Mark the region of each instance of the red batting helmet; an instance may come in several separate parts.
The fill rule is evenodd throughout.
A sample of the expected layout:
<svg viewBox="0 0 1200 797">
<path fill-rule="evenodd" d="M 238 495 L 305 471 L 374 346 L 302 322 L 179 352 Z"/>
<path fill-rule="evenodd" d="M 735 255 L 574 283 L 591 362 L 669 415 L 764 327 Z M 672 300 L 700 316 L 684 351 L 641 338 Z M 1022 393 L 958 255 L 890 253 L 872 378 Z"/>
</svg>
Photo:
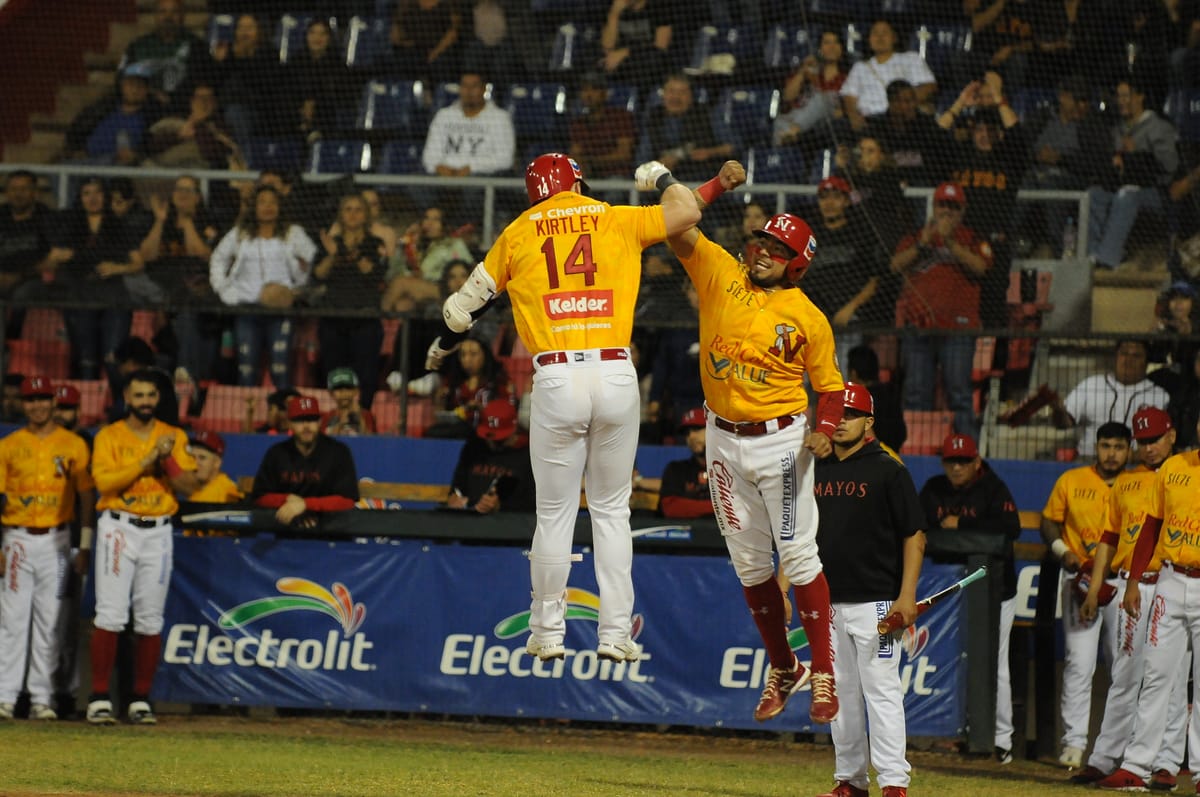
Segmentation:
<svg viewBox="0 0 1200 797">
<path fill-rule="evenodd" d="M 780 213 L 771 217 L 761 230 L 755 231 L 757 237 L 769 237 L 782 243 L 792 250 L 793 256 L 786 264 L 785 277 L 791 284 L 799 284 L 816 253 L 816 240 L 809 225 L 798 216 L 787 213 Z"/>
<path fill-rule="evenodd" d="M 576 181 L 583 182 L 582 171 L 574 159 L 564 153 L 548 153 L 536 157 L 527 167 L 525 177 L 526 189 L 531 204 L 535 204 L 563 191 L 573 190 Z M 582 184 L 586 191 L 586 183 Z"/>
</svg>

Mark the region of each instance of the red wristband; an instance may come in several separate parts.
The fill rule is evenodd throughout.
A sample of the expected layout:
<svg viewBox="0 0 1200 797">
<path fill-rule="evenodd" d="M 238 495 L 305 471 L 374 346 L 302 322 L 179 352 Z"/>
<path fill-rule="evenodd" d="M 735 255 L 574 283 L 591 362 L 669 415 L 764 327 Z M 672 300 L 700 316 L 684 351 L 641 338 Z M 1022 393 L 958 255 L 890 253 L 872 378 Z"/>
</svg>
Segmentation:
<svg viewBox="0 0 1200 797">
<path fill-rule="evenodd" d="M 726 191 L 721 182 L 719 176 L 711 179 L 699 187 L 697 191 L 706 204 L 712 204 L 712 202 Z"/>
<path fill-rule="evenodd" d="M 174 460 L 173 456 L 167 456 L 162 462 L 162 466 L 165 473 L 169 478 L 176 478 L 183 473 L 183 470 L 178 463 Z"/>
</svg>

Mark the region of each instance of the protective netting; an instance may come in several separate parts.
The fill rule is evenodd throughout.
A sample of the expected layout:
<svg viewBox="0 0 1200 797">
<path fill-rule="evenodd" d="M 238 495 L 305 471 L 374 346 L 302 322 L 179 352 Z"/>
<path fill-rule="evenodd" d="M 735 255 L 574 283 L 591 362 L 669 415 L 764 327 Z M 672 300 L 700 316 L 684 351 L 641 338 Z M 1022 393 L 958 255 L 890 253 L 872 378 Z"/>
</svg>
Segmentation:
<svg viewBox="0 0 1200 797">
<path fill-rule="evenodd" d="M 41 126 L 62 140 L 42 161 L 140 169 L 90 181 L 86 168 L 8 177 L 8 205 L 23 208 L 23 185 L 40 182 L 48 208 L 37 223 L 0 214 L 0 268 L 9 301 L 9 368 L 85 380 L 113 378 L 130 322 L 157 362 L 188 386 L 197 420 L 231 430 L 263 423 L 270 385 L 323 387 L 336 367 L 355 369 L 368 406 L 377 395 L 390 432 L 403 412 L 395 394 L 433 392 L 409 430 L 453 419 L 453 391 L 416 382 L 441 302 L 504 222 L 527 204 L 521 183 L 472 179 L 519 177 L 527 161 L 544 151 L 567 151 L 579 160 L 598 197 L 614 202 L 651 201 L 630 192 L 633 167 L 655 157 L 692 185 L 711 177 L 727 158 L 743 162 L 751 183 L 707 210 L 702 229 L 735 254 L 770 214 L 787 209 L 813 223 L 819 252 L 803 288 L 831 318 L 847 372 L 856 346 L 857 377 L 890 383 L 911 422 L 910 451 L 935 449 L 948 425 L 976 434 L 991 428 L 994 450 L 1013 456 L 1054 456 L 1079 430 L 1054 431 L 1048 407 L 1031 416 L 1045 434 L 995 425 L 1041 386 L 1065 397 L 1086 375 L 1109 370 L 1115 334 L 1192 333 L 1188 296 L 1200 271 L 1197 57 L 1198 12 L 1188 4 L 1017 2 L 618 0 L 611 5 L 565 0 L 266 2 L 147 0 L 138 4 L 138 29 L 93 62 L 93 84 L 111 84 L 90 102 Z M 647 381 L 647 441 L 672 435 L 675 418 L 699 402 L 694 323 L 683 271 L 665 246 L 646 252 L 636 341 Z M 501 307 L 479 330 L 481 345 L 506 375 L 467 387 L 519 396 L 528 388 L 529 360 Z M 1152 346 L 1172 392 L 1195 384 L 1194 347 Z M 221 179 L 202 170 L 238 170 L 244 179 Z"/>
</svg>

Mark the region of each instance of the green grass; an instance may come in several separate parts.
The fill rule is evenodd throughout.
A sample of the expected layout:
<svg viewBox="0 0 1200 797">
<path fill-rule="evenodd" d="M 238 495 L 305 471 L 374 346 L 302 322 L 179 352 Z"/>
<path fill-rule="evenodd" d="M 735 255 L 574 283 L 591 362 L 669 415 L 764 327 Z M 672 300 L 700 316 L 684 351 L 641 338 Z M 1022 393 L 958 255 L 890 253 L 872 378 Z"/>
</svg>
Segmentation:
<svg viewBox="0 0 1200 797">
<path fill-rule="evenodd" d="M 333 795 L 372 797 L 462 795 L 617 797 L 629 795 L 761 797 L 771 795 L 807 797 L 829 789 L 834 759 L 831 747 L 778 740 L 484 724 L 320 719 L 249 720 L 232 718 L 166 716 L 158 727 L 91 728 L 81 723 L 43 724 L 19 721 L 0 724 L 0 795 L 219 795 L 223 797 Z M 1064 770 L 1032 761 L 1001 767 L 990 760 L 914 751 L 912 794 L 975 797 L 1080 794 L 1080 788 L 1066 785 Z"/>
</svg>

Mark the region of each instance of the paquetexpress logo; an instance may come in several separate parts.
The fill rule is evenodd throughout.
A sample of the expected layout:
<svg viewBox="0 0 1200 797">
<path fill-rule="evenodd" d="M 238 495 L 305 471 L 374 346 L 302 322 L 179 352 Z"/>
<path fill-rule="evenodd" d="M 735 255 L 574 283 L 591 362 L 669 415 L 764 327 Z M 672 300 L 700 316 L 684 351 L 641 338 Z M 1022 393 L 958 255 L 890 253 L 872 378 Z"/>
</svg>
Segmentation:
<svg viewBox="0 0 1200 797">
<path fill-rule="evenodd" d="M 336 581 L 329 589 L 311 580 L 295 577 L 282 577 L 274 584 L 280 594 L 250 600 L 220 612 L 215 622 L 216 634 L 210 624 L 201 625 L 181 623 L 172 626 L 165 641 L 163 661 L 169 664 L 250 667 L 285 669 L 292 667 L 304 670 L 369 671 L 376 666 L 365 661 L 365 654 L 375 646 L 360 630 L 367 616 L 366 606 L 353 600 L 351 591 L 342 583 Z M 328 616 L 338 625 L 320 637 L 279 637 L 263 620 L 271 616 L 296 612 L 314 612 Z"/>
<path fill-rule="evenodd" d="M 650 682 L 651 678 L 640 669 L 652 658 L 652 653 L 644 650 L 638 661 L 617 663 L 599 659 L 594 648 L 576 650 L 567 646 L 565 658 L 543 662 L 525 653 L 525 643 L 530 621 L 530 611 L 526 610 L 505 617 L 494 625 L 491 638 L 482 634 L 450 634 L 444 641 L 439 670 L 444 674 L 453 676 L 526 677 L 560 679 Z M 567 588 L 565 620 L 598 623 L 600 600 L 594 592 L 576 588 Z M 630 637 L 637 639 L 646 625 L 642 614 L 633 614 Z M 495 639 L 505 644 L 489 644 Z"/>
</svg>

